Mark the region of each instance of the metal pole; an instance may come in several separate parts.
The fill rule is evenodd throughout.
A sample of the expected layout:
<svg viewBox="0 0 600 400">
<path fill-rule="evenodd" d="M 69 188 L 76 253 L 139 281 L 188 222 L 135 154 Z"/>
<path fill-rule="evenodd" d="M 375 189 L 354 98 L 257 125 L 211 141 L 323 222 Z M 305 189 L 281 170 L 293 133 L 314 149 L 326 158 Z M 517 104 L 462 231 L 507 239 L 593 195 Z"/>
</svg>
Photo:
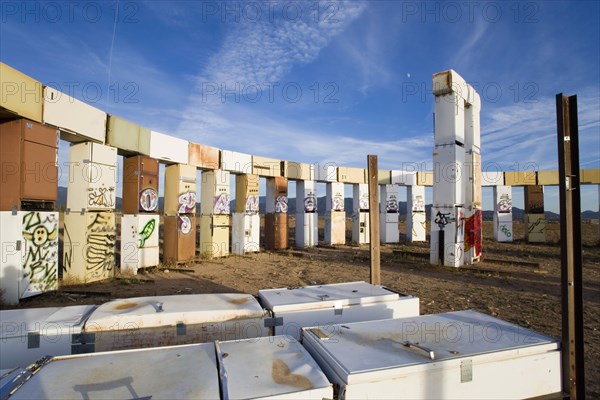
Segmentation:
<svg viewBox="0 0 600 400">
<path fill-rule="evenodd" d="M 380 229 L 379 206 L 378 164 L 376 155 L 368 155 L 368 182 L 369 204 L 370 257 L 371 267 L 370 279 L 372 284 L 381 285 L 380 274 Z"/>
<path fill-rule="evenodd" d="M 578 133 L 577 102 L 577 96 L 566 97 L 561 94 L 556 95 L 559 178 L 561 250 L 561 294 L 562 316 L 562 344 L 563 392 L 567 392 L 571 399 L 585 399 L 583 320 L 582 270 L 581 225 L 580 190 L 580 175 Z"/>
</svg>

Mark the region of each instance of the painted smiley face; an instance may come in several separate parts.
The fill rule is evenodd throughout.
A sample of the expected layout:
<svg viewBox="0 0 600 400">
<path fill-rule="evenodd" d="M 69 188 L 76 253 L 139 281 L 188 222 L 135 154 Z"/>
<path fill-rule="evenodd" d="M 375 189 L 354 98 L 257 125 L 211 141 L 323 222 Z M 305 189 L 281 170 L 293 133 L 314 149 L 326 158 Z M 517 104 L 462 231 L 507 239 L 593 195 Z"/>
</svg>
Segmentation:
<svg viewBox="0 0 600 400">
<path fill-rule="evenodd" d="M 49 236 L 49 232 L 46 228 L 42 226 L 35 229 L 32 235 L 32 240 L 35 246 L 41 246 L 47 242 Z"/>
</svg>

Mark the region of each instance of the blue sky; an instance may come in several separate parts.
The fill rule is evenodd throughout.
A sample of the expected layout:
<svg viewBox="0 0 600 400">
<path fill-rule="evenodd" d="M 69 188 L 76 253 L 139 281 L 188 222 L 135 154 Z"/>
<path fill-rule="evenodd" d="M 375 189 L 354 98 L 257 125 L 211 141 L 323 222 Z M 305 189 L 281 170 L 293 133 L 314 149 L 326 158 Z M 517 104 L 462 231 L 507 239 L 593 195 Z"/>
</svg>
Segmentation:
<svg viewBox="0 0 600 400">
<path fill-rule="evenodd" d="M 111 113 L 159 131 L 196 142 L 242 152 L 304 162 L 335 162 L 341 165 L 365 167 L 367 154 L 378 154 L 380 168 L 399 169 L 408 164 L 416 164 L 420 170 L 432 168 L 433 118 L 432 74 L 453 68 L 475 87 L 481 95 L 482 158 L 484 169 L 514 171 L 535 165 L 540 169 L 557 169 L 555 93 L 578 94 L 581 160 L 582 168 L 600 168 L 600 7 L 598 2 L 427 2 L 361 1 L 183 2 L 25 2 L 1 1 L 0 60 L 33 77 Z M 598 210 L 598 187 L 584 188 L 582 209 Z M 558 191 L 550 188 L 546 193 L 547 210 L 558 210 Z M 491 207 L 491 190 L 484 190 L 484 208 Z M 515 190 L 515 207 L 522 205 L 522 190 Z"/>
</svg>

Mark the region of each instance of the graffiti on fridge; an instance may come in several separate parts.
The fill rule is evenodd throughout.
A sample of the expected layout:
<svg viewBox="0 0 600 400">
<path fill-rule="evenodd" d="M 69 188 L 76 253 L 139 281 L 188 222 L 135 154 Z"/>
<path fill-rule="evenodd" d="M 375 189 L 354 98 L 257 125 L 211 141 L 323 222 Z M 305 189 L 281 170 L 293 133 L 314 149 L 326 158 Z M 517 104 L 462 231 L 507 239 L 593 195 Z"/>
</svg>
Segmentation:
<svg viewBox="0 0 600 400">
<path fill-rule="evenodd" d="M 25 243 L 25 253 L 22 266 L 23 268 L 23 278 L 28 281 L 28 288 L 21 290 L 21 294 L 29 291 L 45 291 L 55 289 L 58 283 L 58 221 L 55 213 L 44 213 L 32 211 L 23 213 L 22 222 L 22 235 Z"/>
</svg>

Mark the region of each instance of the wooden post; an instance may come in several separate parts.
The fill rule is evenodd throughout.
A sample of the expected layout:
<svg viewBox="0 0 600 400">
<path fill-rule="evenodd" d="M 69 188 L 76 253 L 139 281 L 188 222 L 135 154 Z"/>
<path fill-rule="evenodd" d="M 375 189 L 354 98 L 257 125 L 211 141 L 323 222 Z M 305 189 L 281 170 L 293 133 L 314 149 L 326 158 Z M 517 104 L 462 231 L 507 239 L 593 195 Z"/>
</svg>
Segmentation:
<svg viewBox="0 0 600 400">
<path fill-rule="evenodd" d="M 580 192 L 580 175 L 578 134 L 577 101 L 576 96 L 565 97 L 561 94 L 556 95 L 559 178 L 561 259 L 561 294 L 562 316 L 562 346 L 563 392 L 567 393 L 572 400 L 585 398 L 584 358 L 582 276 L 581 219 Z"/>
<path fill-rule="evenodd" d="M 368 182 L 369 204 L 370 255 L 371 267 L 370 278 L 371 284 L 379 285 L 381 284 L 380 275 L 380 231 L 379 208 L 379 195 L 378 164 L 376 155 L 368 155 Z"/>
</svg>

